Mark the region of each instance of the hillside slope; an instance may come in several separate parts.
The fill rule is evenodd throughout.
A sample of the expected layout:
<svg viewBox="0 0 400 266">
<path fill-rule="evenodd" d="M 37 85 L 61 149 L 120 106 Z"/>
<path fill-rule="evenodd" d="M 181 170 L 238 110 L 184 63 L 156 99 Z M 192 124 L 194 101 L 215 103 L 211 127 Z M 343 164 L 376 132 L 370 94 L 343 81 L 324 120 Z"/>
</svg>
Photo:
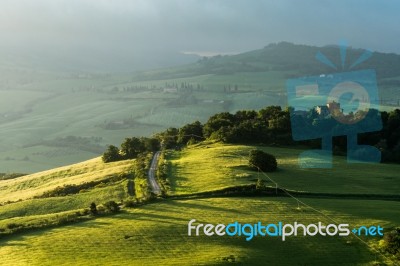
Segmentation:
<svg viewBox="0 0 400 266">
<path fill-rule="evenodd" d="M 242 237 L 188 237 L 186 224 L 192 219 L 205 223 L 229 223 L 237 221 L 244 223 L 276 223 L 280 221 L 287 223 L 299 222 L 306 223 L 324 222 L 348 223 L 352 226 L 369 226 L 378 224 L 389 230 L 400 223 L 397 211 L 400 207 L 399 201 L 372 200 L 367 198 L 350 199 L 344 198 L 313 198 L 301 197 L 301 204 L 298 199 L 273 195 L 258 197 L 219 195 L 188 199 L 181 198 L 200 192 L 214 191 L 223 188 L 254 184 L 259 178 L 265 180 L 267 186 L 274 186 L 272 179 L 282 187 L 297 191 L 357 194 L 398 194 L 399 188 L 398 165 L 378 164 L 348 165 L 344 158 L 335 157 L 334 168 L 322 172 L 317 169 L 299 169 L 296 157 L 301 150 L 282 147 L 261 147 L 245 145 L 225 145 L 220 143 L 204 142 L 176 151 L 166 151 L 163 160 L 168 169 L 167 178 L 170 190 L 166 193 L 174 197 L 154 201 L 150 204 L 137 205 L 133 208 L 124 207 L 121 212 L 110 216 L 92 216 L 82 215 L 93 201 L 99 206 L 108 201 L 113 200 L 121 202 L 136 197 L 128 193 L 127 185 L 132 171 L 133 160 L 105 164 L 98 158 L 77 164 L 14 179 L 0 182 L 7 196 L 16 198 L 19 192 L 25 195 L 24 200 L 0 206 L 0 233 L 5 234 L 22 225 L 42 228 L 0 236 L 0 254 L 7 265 L 39 265 L 70 264 L 80 265 L 97 264 L 118 265 L 122 263 L 135 264 L 188 265 L 188 263 L 221 265 L 230 262 L 257 265 L 279 261 L 281 265 L 306 264 L 331 265 L 340 263 L 350 265 L 369 265 L 377 261 L 393 265 L 390 258 L 383 256 L 377 249 L 379 237 L 374 238 L 336 237 L 293 237 L 284 242 L 277 238 L 259 236 L 248 242 Z M 255 147 L 276 155 L 279 165 L 278 171 L 266 175 L 249 169 L 247 161 L 248 152 Z M 94 182 L 123 174 L 124 178 L 87 189 L 71 195 L 30 199 L 29 196 L 40 195 L 44 191 L 50 191 L 56 186 Z M 287 256 L 286 251 L 289 246 L 296 256 Z"/>
<path fill-rule="evenodd" d="M 284 73 L 288 76 L 318 75 L 322 73 L 325 73 L 349 70 L 351 65 L 360 57 L 365 50 L 351 47 L 347 47 L 345 64 L 342 68 L 339 46 L 333 45 L 329 45 L 321 47 L 302 45 L 284 42 L 270 44 L 261 49 L 251 51 L 235 55 L 216 56 L 199 60 L 196 64 L 192 64 L 181 67 L 142 72 L 136 76 L 136 78 L 149 80 L 162 78 L 162 79 L 193 76 L 203 74 L 217 74 L 222 75 L 233 74 L 243 72 L 257 72 L 278 71 Z M 380 85 L 390 84 L 385 79 L 392 78 L 400 76 L 400 55 L 390 53 L 372 52 L 371 57 L 363 63 L 351 68 L 351 71 L 361 69 L 367 69 L 371 68 L 376 70 L 379 80 L 384 82 Z M 323 54 L 337 67 L 337 71 L 323 64 L 316 59 L 316 55 L 319 51 Z M 397 85 L 400 85 L 397 79 Z"/>
<path fill-rule="evenodd" d="M 274 147 L 243 145 L 234 145 L 214 143 L 201 143 L 189 146 L 181 151 L 172 151 L 167 154 L 166 158 L 170 161 L 171 191 L 174 195 L 195 193 L 224 188 L 232 186 L 255 183 L 259 177 L 265 181 L 267 186 L 276 187 L 269 177 L 281 187 L 291 190 L 318 193 L 361 194 L 381 194 L 398 195 L 400 190 L 400 178 L 397 173 L 400 169 L 400 165 L 394 164 L 348 164 L 345 157 L 334 156 L 333 169 L 300 169 L 298 163 L 298 155 L 305 150 L 299 148 L 283 147 Z M 271 173 L 261 173 L 249 169 L 248 164 L 249 151 L 256 148 L 275 155 L 278 162 L 278 171 Z"/>
<path fill-rule="evenodd" d="M 334 46 L 318 47 L 283 43 L 269 45 L 264 48 L 237 55 L 204 58 L 195 63 L 181 66 L 131 73 L 117 73 L 113 74 L 80 72 L 57 73 L 10 66 L 0 66 L 2 77 L 0 81 L 0 130 L 2 134 L 0 141 L 0 172 L 15 172 L 32 173 L 89 159 L 100 155 L 109 144 L 118 145 L 126 136 L 148 136 L 169 127 L 179 127 L 197 120 L 204 122 L 213 114 L 226 111 L 231 112 L 246 109 L 260 109 L 270 105 L 287 106 L 286 83 L 287 78 L 325 74 L 336 71 L 325 66 L 314 58 L 319 50 L 337 65 L 341 66 L 339 48 Z M 400 104 L 400 55 L 375 52 L 371 58 L 351 70 L 376 68 L 383 110 L 391 109 Z M 348 67 L 363 51 L 359 49 L 348 49 L 344 71 L 349 71 Z M 343 71 L 339 66 L 338 72 Z"/>
<path fill-rule="evenodd" d="M 298 264 L 325 265 L 373 265 L 375 261 L 391 263 L 371 250 L 363 243 L 351 236 L 345 238 L 335 237 L 292 237 L 283 242 L 275 237 L 256 237 L 249 242 L 243 237 L 192 236 L 187 236 L 187 224 L 192 218 L 200 222 L 217 224 L 238 221 L 244 223 L 256 223 L 260 221 L 264 223 L 291 222 L 313 223 L 320 221 L 326 224 L 330 222 L 326 217 L 307 208 L 297 209 L 296 200 L 285 198 L 227 198 L 175 201 L 167 201 L 156 204 L 152 204 L 109 217 L 100 218 L 86 222 L 58 228 L 41 230 L 6 240 L 1 240 L 0 254 L 3 262 L 9 265 L 98 265 L 121 265 L 121 263 L 132 265 L 224 265 L 233 261 L 247 265 L 264 265 L 268 263 L 274 265 L 294 265 Z M 379 224 L 386 227 L 391 227 L 400 223 L 399 216 L 395 215 L 394 210 L 400 207 L 399 202 L 367 201 L 319 200 L 306 201 L 323 212 L 333 217 L 339 222 L 349 223 L 353 225 L 366 225 Z M 374 217 L 366 219 L 373 209 Z M 287 255 L 287 249 L 291 250 L 291 256 Z"/>
<path fill-rule="evenodd" d="M 2 192 L 0 196 L 0 202 L 23 200 L 42 195 L 44 192 L 52 190 L 59 186 L 70 185 L 77 185 L 88 182 L 104 180 L 114 175 L 117 175 L 129 171 L 132 166 L 132 161 L 129 160 L 104 164 L 101 160 L 101 158 L 96 158 L 87 161 L 67 166 L 57 168 L 13 179 L 0 181 L 0 189 Z"/>
</svg>

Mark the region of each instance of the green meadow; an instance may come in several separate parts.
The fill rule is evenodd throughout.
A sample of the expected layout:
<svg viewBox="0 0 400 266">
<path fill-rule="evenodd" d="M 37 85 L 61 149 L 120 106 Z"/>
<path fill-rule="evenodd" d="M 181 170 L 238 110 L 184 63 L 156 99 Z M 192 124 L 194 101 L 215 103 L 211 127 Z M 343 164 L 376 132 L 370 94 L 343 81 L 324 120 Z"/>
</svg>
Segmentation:
<svg viewBox="0 0 400 266">
<path fill-rule="evenodd" d="M 348 165 L 344 157 L 334 157 L 334 168 L 322 171 L 314 169 L 299 169 L 296 157 L 303 150 L 283 147 L 262 147 L 204 142 L 176 151 L 167 151 L 165 157 L 168 167 L 169 194 L 176 199 L 159 199 L 153 202 L 133 208 L 124 207 L 118 214 L 85 219 L 71 224 L 56 225 L 0 236 L 0 254 L 5 265 L 86 265 L 90 264 L 119 265 L 123 262 L 129 265 L 225 265 L 232 262 L 241 265 L 372 265 L 394 265 L 393 258 L 379 252 L 379 237 L 363 237 L 359 239 L 351 235 L 347 237 L 288 237 L 285 242 L 276 237 L 255 237 L 247 242 L 245 237 L 187 236 L 187 224 L 193 218 L 199 223 L 227 224 L 237 221 L 243 223 L 277 223 L 281 221 L 285 223 L 347 223 L 351 226 L 363 226 L 381 225 L 386 231 L 399 225 L 400 219 L 398 212 L 400 205 L 398 201 L 335 198 L 329 199 L 300 197 L 301 204 L 294 198 L 273 196 L 255 197 L 229 197 L 225 196 L 185 199 L 178 198 L 200 192 L 211 191 L 229 187 L 255 183 L 259 177 L 265 181 L 267 186 L 274 186 L 269 177 L 281 187 L 296 191 L 356 194 L 399 195 L 398 165 L 382 164 Z M 0 182 L 4 194 L 2 200 L 13 199 L 18 202 L 5 203 L 0 209 L 0 232 L 7 232 L 11 225 L 39 226 L 45 223 L 54 224 L 61 217 L 67 217 L 88 208 L 92 201 L 99 205 L 110 200 L 120 202 L 140 196 L 141 180 L 135 179 L 136 196 L 128 195 L 126 179 L 88 189 L 72 195 L 44 198 L 33 198 L 58 186 L 102 180 L 121 173 L 131 173 L 133 160 L 104 164 L 99 158 L 77 164 Z M 279 171 L 265 175 L 249 169 L 247 165 L 247 154 L 255 147 L 277 155 Z"/>
<path fill-rule="evenodd" d="M 298 209 L 296 201 L 286 198 L 223 198 L 169 201 L 151 204 L 110 217 L 101 218 L 63 227 L 38 231 L 16 236 L 2 241 L 0 251 L 2 262 L 8 265 L 86 265 L 90 264 L 117 265 L 124 263 L 130 265 L 224 265 L 230 262 L 242 265 L 372 265 L 376 262 L 386 262 L 391 265 L 388 259 L 376 254 L 368 245 L 376 244 L 377 238 L 362 238 L 365 243 L 354 237 L 290 237 L 283 241 L 276 237 L 256 237 L 247 242 L 244 237 L 187 236 L 187 222 L 193 218 L 202 223 L 228 223 L 238 221 L 243 223 L 262 222 L 275 223 L 282 221 L 287 223 L 296 221 L 304 223 L 331 222 L 324 216 L 305 207 Z M 399 216 L 392 210 L 400 208 L 399 202 L 323 200 L 312 200 L 312 205 L 330 217 L 334 217 L 336 221 L 348 223 L 352 225 L 380 225 L 391 227 L 400 224 Z M 376 210 L 371 218 L 371 209 Z"/>
<path fill-rule="evenodd" d="M 45 192 L 54 189 L 59 186 L 75 184 L 80 184 L 84 182 L 97 181 L 103 180 L 111 176 L 120 174 L 125 172 L 129 172 L 133 162 L 129 160 L 104 164 L 99 157 L 91 160 L 86 161 L 76 164 L 45 171 L 29 175 L 14 179 L 4 180 L 0 181 L 0 188 L 2 192 L 0 198 L 0 202 L 14 201 L 30 199 L 41 195 Z"/>
<path fill-rule="evenodd" d="M 286 93 L 286 79 L 329 72 L 317 62 L 309 62 L 319 48 L 282 44 L 234 56 L 218 56 L 182 66 L 131 73 L 61 73 L 0 64 L 1 77 L 0 84 L 0 168 L 2 173 L 28 173 L 21 177 L 0 181 L 0 265 L 7 265 L 242 265 L 399 265 L 398 259 L 382 251 L 379 237 L 303 237 L 290 237 L 283 241 L 276 237 L 255 237 L 247 242 L 245 237 L 187 236 L 187 223 L 194 218 L 199 223 L 279 223 L 348 223 L 351 227 L 381 225 L 385 232 L 399 226 L 400 166 L 393 164 L 348 164 L 345 157 L 334 156 L 332 169 L 300 169 L 297 157 L 304 150 L 299 147 L 273 147 L 250 145 L 231 145 L 208 141 L 190 145 L 179 150 L 166 150 L 162 158 L 166 166 L 165 197 L 150 196 L 147 179 L 135 176 L 135 159 L 104 164 L 100 157 L 109 144 L 118 145 L 127 137 L 151 136 L 170 127 L 179 127 L 197 120 L 203 123 L 214 114 L 248 109 L 254 110 L 273 105 L 287 106 Z M 398 56 L 376 53 L 377 60 L 366 66 L 377 70 L 380 93 L 382 110 L 392 110 L 400 99 L 398 66 Z M 266 174 L 249 169 L 248 156 L 251 149 L 259 149 L 277 156 L 278 171 Z M 221 189 L 249 188 L 260 180 L 269 188 L 282 188 L 298 195 L 298 199 L 275 194 L 240 195 L 222 194 Z M 105 211 L 111 201 L 117 202 L 122 208 L 117 214 Z M 358 51 L 348 51 L 355 60 Z M 99 212 L 90 212 L 93 202 Z M 56 191 L 69 192 L 60 195 Z M 337 48 L 320 47 L 327 50 Z"/>
<path fill-rule="evenodd" d="M 242 109 L 256 109 L 275 104 L 284 104 L 283 97 L 273 97 L 278 91 L 279 83 L 284 84 L 281 76 L 275 73 L 245 73 L 230 75 L 198 75 L 180 78 L 172 78 L 140 81 L 127 74 L 119 74 L 102 76 L 88 75 L 79 78 L 71 75 L 60 76 L 54 73 L 30 73 L 25 82 L 15 77 L 18 82 L 0 90 L 0 129 L 2 138 L 0 140 L 0 167 L 3 172 L 19 172 L 32 173 L 93 158 L 101 154 L 109 144 L 119 144 L 127 136 L 148 136 L 170 127 L 178 127 L 197 120 L 204 122 L 213 114 L 225 111 L 236 111 Z M 167 84 L 177 84 L 179 91 L 169 93 L 163 91 Z M 224 92 L 224 86 L 238 86 L 238 90 L 230 93 Z M 66 142 L 64 138 L 71 137 L 81 138 L 80 142 Z M 182 83 L 192 85 L 193 89 L 181 88 Z M 202 89 L 197 89 L 198 84 Z"/>
<path fill-rule="evenodd" d="M 239 185 L 254 182 L 259 178 L 265 180 L 266 185 L 273 186 L 277 183 L 281 187 L 291 190 L 320 193 L 359 194 L 383 194 L 398 195 L 400 190 L 400 178 L 397 174 L 400 167 L 394 164 L 348 164 L 345 157 L 335 156 L 332 169 L 302 169 L 298 167 L 298 156 L 303 150 L 297 148 L 265 147 L 258 147 L 239 145 L 228 145 L 208 143 L 193 145 L 181 151 L 170 151 L 167 156 L 171 164 L 171 181 L 173 193 L 180 194 L 200 192 L 222 188 L 234 185 Z M 250 150 L 256 148 L 261 149 L 276 156 L 278 163 L 278 171 L 267 174 L 249 170 L 247 158 Z"/>
<path fill-rule="evenodd" d="M 0 167 L 3 172 L 18 172 L 31 173 L 78 162 L 99 156 L 110 143 L 116 145 L 128 136 L 148 136 L 170 127 L 178 127 L 197 120 L 204 122 L 213 114 L 227 111 L 232 112 L 245 109 L 260 109 L 270 105 L 286 106 L 286 79 L 300 74 L 294 71 L 269 71 L 221 73 L 205 74 L 198 71 L 195 64 L 186 66 L 196 70 L 185 73 L 185 67 L 181 67 L 149 71 L 137 74 L 71 74 L 36 71 L 6 69 L 3 74 L 10 79 L 8 83 L 0 84 Z M 399 97 L 397 90 L 385 84 L 381 89 L 381 97 L 385 99 L 395 99 Z M 169 86 L 177 87 L 177 91 L 167 92 L 163 90 Z M 394 106 L 387 106 L 383 103 L 381 110 L 391 110 Z M 81 139 L 74 141 L 66 141 L 70 136 Z M 228 62 L 220 68 L 228 67 Z"/>
</svg>

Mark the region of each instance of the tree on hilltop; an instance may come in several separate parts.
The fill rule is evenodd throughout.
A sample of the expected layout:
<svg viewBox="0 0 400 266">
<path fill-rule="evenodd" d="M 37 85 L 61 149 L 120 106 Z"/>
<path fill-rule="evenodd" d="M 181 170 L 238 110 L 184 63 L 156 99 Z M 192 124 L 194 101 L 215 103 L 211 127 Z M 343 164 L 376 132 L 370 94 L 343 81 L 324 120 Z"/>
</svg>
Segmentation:
<svg viewBox="0 0 400 266">
<path fill-rule="evenodd" d="M 105 153 L 103 154 L 102 159 L 104 163 L 110 162 L 117 161 L 122 159 L 122 155 L 121 157 L 120 153 L 119 148 L 113 145 L 109 145 L 109 146 Z"/>
</svg>

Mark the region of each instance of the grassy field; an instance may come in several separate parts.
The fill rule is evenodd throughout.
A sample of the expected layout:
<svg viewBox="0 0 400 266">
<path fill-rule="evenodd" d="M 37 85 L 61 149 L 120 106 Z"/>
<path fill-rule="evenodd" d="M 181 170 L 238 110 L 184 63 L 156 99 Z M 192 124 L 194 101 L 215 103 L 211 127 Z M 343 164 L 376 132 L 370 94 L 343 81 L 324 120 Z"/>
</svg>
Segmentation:
<svg viewBox="0 0 400 266">
<path fill-rule="evenodd" d="M 91 190 L 91 191 L 74 195 L 62 197 L 54 197 L 39 199 L 30 199 L 2 206 L 0 214 L 0 219 L 5 219 L 25 217 L 39 215 L 59 213 L 66 211 L 77 210 L 85 208 L 88 208 L 91 202 L 104 203 L 110 200 L 119 201 L 128 198 L 124 184 L 121 182 L 119 184 Z M 2 223 L 10 222 L 8 219 Z"/>
<path fill-rule="evenodd" d="M 119 265 L 123 263 L 131 265 L 224 265 L 230 262 L 245 265 L 374 265 L 376 261 L 393 265 L 390 260 L 373 250 L 378 246 L 379 237 L 362 237 L 362 241 L 353 236 L 343 237 L 290 237 L 285 242 L 273 237 L 257 237 L 247 242 L 244 237 L 191 237 L 187 236 L 187 223 L 192 219 L 205 223 L 255 223 L 259 221 L 266 223 L 319 223 L 349 223 L 351 227 L 379 225 L 388 230 L 400 224 L 398 212 L 400 205 L 399 201 L 300 198 L 307 206 L 298 203 L 295 199 L 282 197 L 220 197 L 184 200 L 164 199 L 132 209 L 124 208 L 121 213 L 110 216 L 101 216 L 94 219 L 87 217 L 81 222 L 67 225 L 31 230 L 0 238 L 0 255 L 5 265 Z M 1 201 L 22 199 L 20 201 L 0 206 L 0 232 L 10 230 L 10 225 L 21 224 L 28 226 L 37 226 L 47 223 L 52 224 L 89 206 L 92 201 L 100 204 L 112 200 L 120 202 L 132 197 L 128 195 L 126 179 L 68 196 L 33 199 L 31 198 L 62 185 L 94 181 L 131 171 L 132 160 L 105 164 L 97 158 L 85 162 L 10 180 L 0 181 L 2 192 Z M 273 185 L 263 174 L 250 170 L 247 165 L 247 154 L 255 146 L 225 145 L 219 143 L 205 142 L 177 151 L 168 151 L 166 157 L 170 171 L 168 175 L 172 195 L 182 195 L 245 184 L 254 184 L 258 178 L 266 179 L 267 185 Z M 323 170 L 298 169 L 296 158 L 301 149 L 270 147 L 257 147 L 278 156 L 279 170 L 268 175 L 285 188 L 299 191 L 341 193 L 399 194 L 398 165 L 348 165 L 343 157 L 334 157 L 334 168 Z M 136 196 L 140 197 L 140 190 L 145 180 L 135 180 Z"/>
<path fill-rule="evenodd" d="M 247 73 L 229 76 L 211 75 L 198 75 L 185 77 L 142 81 L 129 74 L 97 75 L 56 73 L 23 69 L 5 68 L 1 70 L 7 82 L 0 81 L 0 131 L 2 132 L 0 142 L 0 167 L 3 172 L 22 172 L 31 173 L 81 161 L 98 156 L 108 144 L 118 145 L 126 136 L 148 136 L 171 126 L 178 127 L 196 120 L 206 121 L 209 116 L 222 111 L 232 111 L 242 108 L 257 108 L 276 103 L 270 97 L 255 105 L 250 101 L 242 102 L 243 98 L 256 98 L 259 91 L 269 89 L 268 84 L 278 84 L 281 77 L 272 73 Z M 87 138 L 91 143 L 103 147 L 94 151 L 85 149 L 76 144 L 52 146 L 47 143 L 68 136 Z M 179 85 L 180 92 L 162 93 L 166 83 Z M 223 86 L 236 85 L 240 86 L 237 95 L 223 92 Z M 182 83 L 194 85 L 194 91 L 180 88 Z M 181 98 L 189 95 L 196 101 L 187 102 Z M 222 101 L 230 101 L 230 106 L 221 104 Z M 202 91 L 197 90 L 197 84 L 202 85 Z M 135 88 L 129 92 L 125 88 Z M 246 91 L 245 97 L 241 92 Z M 94 137 L 99 139 L 94 142 Z"/>
<path fill-rule="evenodd" d="M 3 192 L 0 199 L 1 204 L 0 209 L 0 232 L 8 232 L 13 229 L 12 226 L 17 227 L 29 228 L 33 227 L 37 228 L 47 224 L 57 224 L 61 220 L 69 217 L 76 216 L 76 213 L 88 208 L 93 201 L 99 206 L 111 200 L 120 202 L 131 197 L 128 192 L 127 184 L 128 180 L 124 179 L 116 179 L 113 182 L 107 181 L 122 174 L 130 174 L 133 161 L 129 160 L 106 164 L 103 163 L 99 157 L 91 160 L 76 164 L 30 175 L 12 179 L 0 181 L 0 186 Z M 64 196 L 52 197 L 42 197 L 45 192 L 53 191 L 56 187 L 71 186 L 77 186 L 92 182 L 93 186 L 86 189 L 82 189 L 77 193 Z M 140 193 L 140 187 L 136 190 Z M 91 217 L 83 217 L 86 219 Z"/>
<path fill-rule="evenodd" d="M 99 205 L 111 200 L 121 202 L 135 197 L 128 194 L 127 179 L 93 187 L 75 194 L 61 197 L 35 198 L 60 186 L 96 182 L 123 173 L 131 173 L 133 160 L 104 164 L 99 157 L 108 144 L 119 145 L 124 138 L 132 136 L 148 136 L 170 127 L 178 127 L 196 120 L 204 122 L 213 114 L 225 111 L 234 112 L 241 109 L 258 109 L 270 105 L 286 105 L 285 80 L 297 73 L 275 71 L 185 75 L 182 68 L 171 68 L 168 78 L 156 71 L 149 71 L 150 79 L 146 79 L 146 74 L 115 74 L 109 75 L 69 74 L 3 69 L 9 80 L 0 80 L 0 172 L 14 172 L 39 173 L 0 182 L 0 233 L 7 233 L 11 225 L 20 224 L 34 227 L 43 224 L 55 225 L 61 218 L 76 214 L 94 202 Z M 298 204 L 297 200 L 281 197 L 248 197 L 226 198 L 222 197 L 184 200 L 161 200 L 133 209 L 124 208 L 121 213 L 111 216 L 89 217 L 83 222 L 43 229 L 30 230 L 7 236 L 0 234 L 0 264 L 9 265 L 120 265 L 124 263 L 128 265 L 224 265 L 230 263 L 245 265 L 374 265 L 391 262 L 373 251 L 380 238 L 363 238 L 366 244 L 352 236 L 344 238 L 302 237 L 291 238 L 284 242 L 279 239 L 258 237 L 248 242 L 242 237 L 187 237 L 187 224 L 192 218 L 205 223 L 228 223 L 236 221 L 246 223 L 283 221 L 287 223 L 296 221 L 304 223 L 330 222 L 327 216 L 338 222 L 349 223 L 353 226 L 381 225 L 387 230 L 400 224 L 399 201 L 300 198 L 319 212 Z M 275 187 L 272 179 L 281 187 L 292 190 L 319 193 L 399 195 L 400 188 L 399 165 L 383 164 L 347 164 L 345 157 L 334 157 L 333 169 L 299 169 L 297 159 L 301 149 L 280 147 L 259 147 L 240 145 L 225 145 L 210 142 L 190 146 L 180 151 L 167 151 L 166 158 L 170 166 L 168 176 L 171 188 L 167 194 L 176 196 L 215 190 L 239 185 L 254 184 L 258 178 L 265 180 L 267 186 Z M 267 175 L 248 169 L 247 158 L 249 151 L 255 147 L 276 155 L 279 166 L 278 171 Z M 392 86 L 381 89 L 381 98 L 399 98 L 399 89 Z M 139 179 L 133 183 L 137 198 L 143 197 L 147 179 Z M 179 85 L 176 92 L 162 92 L 167 83 Z M 223 88 L 236 85 L 238 90 L 227 92 Z M 181 83 L 193 85 L 193 90 L 181 88 Z M 51 168 L 83 161 L 83 162 L 54 169 Z M 382 110 L 394 109 L 383 105 Z"/>
<path fill-rule="evenodd" d="M 334 157 L 334 163 L 332 169 L 302 169 L 298 167 L 298 154 L 304 150 L 292 148 L 264 147 L 256 147 L 276 156 L 278 161 L 278 171 L 268 174 L 280 187 L 300 191 L 351 194 L 391 194 L 398 195 L 400 190 L 400 178 L 397 174 L 400 170 L 400 166 L 393 164 L 348 164 L 345 157 Z M 167 157 L 171 162 L 172 190 L 173 194 L 181 194 L 205 191 L 237 185 L 253 183 L 260 177 L 266 181 L 266 185 L 275 186 L 266 175 L 249 169 L 247 158 L 250 150 L 256 148 L 251 146 L 235 145 L 227 145 L 207 143 L 190 146 L 182 151 L 170 152 Z"/>
<path fill-rule="evenodd" d="M 294 71 L 239 72 L 228 74 L 204 74 L 193 72 L 186 74 L 183 67 L 151 71 L 154 75 L 147 79 L 135 74 L 70 74 L 39 71 L 0 69 L 8 82 L 0 80 L 0 167 L 3 172 L 22 172 L 31 173 L 81 161 L 98 156 L 105 150 L 108 144 L 118 145 L 127 136 L 148 136 L 170 127 L 178 127 L 197 120 L 204 122 L 213 114 L 226 111 L 233 112 L 244 109 L 259 109 L 269 105 L 287 106 L 285 83 L 288 75 L 297 76 Z M 67 145 L 53 145 L 56 140 L 69 136 L 85 138 L 90 148 L 74 143 Z M 382 99 L 398 99 L 398 89 L 386 87 L 381 89 Z M 177 84 L 178 91 L 169 93 L 163 92 L 167 84 Z M 165 71 L 177 74 L 163 77 L 157 74 Z M 182 84 L 190 84 L 193 88 L 181 88 Z M 394 108 L 383 105 L 382 109 L 389 110 Z M 230 86 L 232 91 L 223 91 Z"/>
<path fill-rule="evenodd" d="M 1 241 L 0 253 L 3 263 L 11 265 L 119 265 L 123 263 L 131 265 L 226 265 L 229 259 L 243 265 L 374 265 L 375 261 L 385 260 L 370 250 L 365 244 L 351 236 L 347 237 L 290 237 L 285 242 L 273 237 L 256 237 L 247 242 L 243 237 L 207 237 L 203 235 L 198 237 L 187 237 L 187 222 L 192 219 L 205 223 L 228 223 L 236 221 L 244 223 L 258 222 L 275 223 L 281 221 L 287 223 L 296 221 L 304 223 L 329 222 L 325 217 L 306 208 L 298 210 L 296 202 L 286 198 L 219 198 L 181 201 L 166 201 L 162 203 L 152 204 L 133 210 L 129 210 L 112 217 L 101 218 L 74 225 L 34 232 Z M 337 221 L 349 223 L 353 225 L 372 225 L 378 223 L 387 227 L 400 224 L 399 216 L 394 213 L 388 213 L 387 210 L 394 210 L 400 207 L 398 202 L 326 200 L 312 200 L 312 204 L 328 215 L 334 217 Z M 364 240 L 374 243 L 379 239 L 370 238 Z M 370 218 L 371 209 L 377 210 Z"/>
<path fill-rule="evenodd" d="M 59 186 L 75 184 L 79 184 L 92 181 L 102 180 L 110 176 L 119 174 L 125 172 L 129 172 L 132 165 L 132 160 L 129 160 L 104 164 L 101 160 L 101 158 L 96 158 L 91 160 L 82 162 L 77 164 L 71 165 L 50 170 L 29 175 L 14 179 L 0 181 L 0 188 L 2 192 L 0 196 L 0 202 L 22 200 L 29 199 L 43 194 L 43 192 L 51 190 Z"/>
</svg>

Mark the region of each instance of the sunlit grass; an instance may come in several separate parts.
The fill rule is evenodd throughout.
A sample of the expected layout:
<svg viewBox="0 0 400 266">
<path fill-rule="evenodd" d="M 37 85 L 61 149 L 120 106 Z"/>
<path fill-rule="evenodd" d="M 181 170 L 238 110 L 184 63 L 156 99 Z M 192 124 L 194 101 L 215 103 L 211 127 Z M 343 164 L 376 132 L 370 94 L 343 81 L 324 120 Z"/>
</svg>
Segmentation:
<svg viewBox="0 0 400 266">
<path fill-rule="evenodd" d="M 400 187 L 400 176 L 396 173 L 400 172 L 400 166 L 393 164 L 348 164 L 345 157 L 335 156 L 332 169 L 301 169 L 298 165 L 298 156 L 303 150 L 295 148 L 259 147 L 239 145 L 227 145 L 207 143 L 191 146 L 181 151 L 171 152 L 168 158 L 171 162 L 172 192 L 177 194 L 197 192 L 244 184 L 254 183 L 257 178 L 265 179 L 267 185 L 276 186 L 268 177 L 269 177 L 281 187 L 300 191 L 334 193 L 351 194 L 386 194 L 399 195 Z M 250 150 L 255 148 L 261 149 L 276 156 L 278 161 L 278 171 L 264 175 L 248 168 L 248 154 Z"/>
<path fill-rule="evenodd" d="M 60 227 L 43 229 L 17 234 L 0 240 L 0 255 L 4 264 L 11 265 L 54 265 L 71 264 L 82 265 L 95 264 L 120 265 L 121 261 L 134 265 L 151 265 L 224 264 L 229 260 L 244 264 L 261 265 L 278 263 L 282 265 L 371 265 L 375 260 L 384 261 L 380 256 L 371 251 L 371 246 L 376 245 L 380 238 L 362 238 L 368 245 L 352 237 L 292 237 L 283 242 L 279 238 L 257 237 L 248 242 L 242 237 L 187 237 L 187 223 L 191 218 L 203 223 L 229 223 L 237 221 L 244 223 L 255 223 L 259 221 L 270 223 L 284 222 L 319 223 L 348 223 L 352 226 L 379 225 L 387 230 L 399 224 L 400 219 L 397 213 L 400 203 L 395 201 L 324 199 L 300 198 L 312 208 L 305 206 L 290 198 L 258 197 L 216 198 L 185 200 L 165 200 L 131 209 L 124 208 L 120 214 Z M 265 175 L 248 169 L 247 158 L 250 149 L 258 148 L 275 155 L 279 164 L 279 171 L 267 175 L 280 185 L 290 189 L 315 192 L 396 194 L 398 187 L 396 176 L 399 167 L 395 165 L 348 165 L 344 158 L 335 156 L 333 169 L 322 170 L 297 168 L 297 159 L 300 149 L 238 145 L 224 145 L 220 143 L 205 142 L 177 151 L 169 151 L 166 157 L 171 166 L 168 177 L 171 184 L 171 194 L 188 194 L 238 185 L 254 183 L 259 178 L 265 179 L 268 186 L 273 184 Z M 129 171 L 133 161 L 126 161 L 104 164 L 99 157 L 88 161 L 15 179 L 0 182 L 4 192 L 3 199 L 24 197 L 23 201 L 0 206 L 0 228 L 5 228 L 11 223 L 30 225 L 40 224 L 58 219 L 59 215 L 65 215 L 89 207 L 91 201 L 100 204 L 111 200 L 120 201 L 128 198 L 125 181 L 68 196 L 40 199 L 27 199 L 59 185 L 79 183 L 102 179 L 109 175 Z M 138 192 L 144 179 L 135 179 L 135 185 Z M 287 256 L 288 249 L 292 255 Z"/>
<path fill-rule="evenodd" d="M 35 232 L 1 241 L 0 253 L 3 263 L 9 264 L 49 265 L 70 264 L 81 265 L 96 264 L 119 265 L 123 262 L 133 265 L 150 265 L 224 264 L 229 257 L 240 263 L 255 265 L 275 264 L 278 260 L 280 265 L 369 265 L 376 259 L 380 261 L 380 256 L 374 253 L 363 243 L 352 237 L 292 237 L 283 242 L 279 238 L 267 237 L 256 237 L 248 242 L 242 237 L 203 237 L 187 237 L 187 222 L 195 218 L 198 222 L 215 224 L 232 222 L 251 223 L 261 221 L 265 223 L 290 222 L 314 223 L 318 222 L 331 223 L 325 217 L 307 208 L 297 209 L 297 204 L 294 200 L 286 198 L 221 198 L 182 201 L 167 201 L 163 203 L 152 204 L 111 217 L 101 218 L 69 226 Z M 400 221 L 398 216 L 386 211 L 400 208 L 398 202 L 365 201 L 313 200 L 313 205 L 339 222 L 354 224 L 372 225 L 378 223 L 386 227 L 397 225 Z M 377 210 L 376 217 L 365 218 L 372 207 Z M 286 254 L 290 249 L 291 255 Z"/>
<path fill-rule="evenodd" d="M 76 164 L 33 174 L 25 176 L 15 179 L 0 181 L 0 189 L 3 193 L 0 193 L 0 202 L 12 201 L 31 198 L 35 196 L 40 196 L 44 192 L 66 184 L 78 184 L 91 181 L 100 180 L 112 175 L 128 171 L 132 166 L 132 161 L 129 160 L 111 163 L 106 164 L 102 162 L 101 158 L 96 158 L 91 160 Z"/>
<path fill-rule="evenodd" d="M 84 208 L 88 208 L 92 201 L 99 204 L 112 200 L 119 202 L 128 197 L 125 188 L 125 183 L 121 182 L 117 184 L 101 188 L 93 189 L 87 192 L 61 197 L 55 197 L 36 199 L 30 199 L 2 206 L 0 206 L 0 219 L 8 219 L 14 217 L 20 217 L 34 215 L 48 214 Z"/>
</svg>

